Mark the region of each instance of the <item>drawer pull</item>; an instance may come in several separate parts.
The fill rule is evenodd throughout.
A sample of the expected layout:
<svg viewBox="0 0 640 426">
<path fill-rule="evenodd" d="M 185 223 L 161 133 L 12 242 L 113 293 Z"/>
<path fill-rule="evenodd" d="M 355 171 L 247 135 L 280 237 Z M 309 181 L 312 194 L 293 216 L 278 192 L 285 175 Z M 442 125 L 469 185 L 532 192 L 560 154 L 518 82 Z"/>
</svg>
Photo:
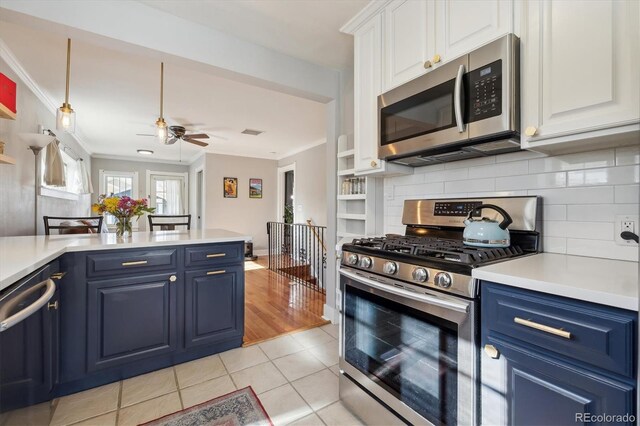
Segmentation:
<svg viewBox="0 0 640 426">
<path fill-rule="evenodd" d="M 514 317 L 514 322 L 518 324 L 538 330 L 558 336 L 567 339 L 571 339 L 571 333 L 567 331 L 561 329 L 548 326 L 524 319 L 518 317 Z"/>
<path fill-rule="evenodd" d="M 209 258 L 213 258 L 222 257 L 226 256 L 226 253 L 217 253 L 213 254 L 207 254 L 206 257 Z"/>
<path fill-rule="evenodd" d="M 226 270 L 219 270 L 217 271 L 211 271 L 207 272 L 207 275 L 217 275 L 226 273 Z"/>
<path fill-rule="evenodd" d="M 55 280 L 59 280 L 63 278 L 66 274 L 66 272 L 59 272 L 51 274 L 50 278 Z"/>
<path fill-rule="evenodd" d="M 122 262 L 122 266 L 127 266 L 144 265 L 148 263 L 148 261 L 146 260 L 141 260 L 139 261 L 134 261 Z"/>
</svg>

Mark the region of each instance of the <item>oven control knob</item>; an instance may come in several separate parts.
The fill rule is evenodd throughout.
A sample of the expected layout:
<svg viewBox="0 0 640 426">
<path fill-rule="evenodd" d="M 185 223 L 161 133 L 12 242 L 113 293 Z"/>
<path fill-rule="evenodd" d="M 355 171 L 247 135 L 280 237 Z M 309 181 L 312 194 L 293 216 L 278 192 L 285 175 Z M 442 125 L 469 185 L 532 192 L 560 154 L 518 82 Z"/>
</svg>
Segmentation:
<svg viewBox="0 0 640 426">
<path fill-rule="evenodd" d="M 349 254 L 347 258 L 347 263 L 351 265 L 357 265 L 359 259 L 357 254 Z"/>
<path fill-rule="evenodd" d="M 419 282 L 423 282 L 427 281 L 429 276 L 427 270 L 423 268 L 415 268 L 412 273 L 412 276 L 414 280 Z"/>
<path fill-rule="evenodd" d="M 386 262 L 383 267 L 383 271 L 387 274 L 392 275 L 396 273 L 398 268 L 396 263 L 394 262 Z"/>
<path fill-rule="evenodd" d="M 360 259 L 360 266 L 369 269 L 367 268 L 371 268 L 372 264 L 372 260 L 370 257 L 366 256 L 365 256 Z"/>
<path fill-rule="evenodd" d="M 435 284 L 440 287 L 444 288 L 448 288 L 451 286 L 452 282 L 452 278 L 450 274 L 445 272 L 440 272 L 435 276 L 434 280 Z"/>
</svg>

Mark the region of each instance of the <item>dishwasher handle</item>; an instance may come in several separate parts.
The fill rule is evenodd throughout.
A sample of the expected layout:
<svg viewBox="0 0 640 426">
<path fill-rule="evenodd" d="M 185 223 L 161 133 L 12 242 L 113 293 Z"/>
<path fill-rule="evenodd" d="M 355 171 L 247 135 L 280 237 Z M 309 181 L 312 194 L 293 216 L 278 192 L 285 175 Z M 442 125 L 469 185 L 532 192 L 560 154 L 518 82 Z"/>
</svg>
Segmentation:
<svg viewBox="0 0 640 426">
<path fill-rule="evenodd" d="M 0 333 L 19 323 L 38 311 L 48 303 L 55 293 L 56 289 L 56 286 L 53 280 L 48 279 L 35 285 L 4 305 L 0 310 Z M 45 292 L 34 302 L 20 311 L 10 316 L 6 316 L 11 310 L 32 293 L 45 287 Z"/>
</svg>

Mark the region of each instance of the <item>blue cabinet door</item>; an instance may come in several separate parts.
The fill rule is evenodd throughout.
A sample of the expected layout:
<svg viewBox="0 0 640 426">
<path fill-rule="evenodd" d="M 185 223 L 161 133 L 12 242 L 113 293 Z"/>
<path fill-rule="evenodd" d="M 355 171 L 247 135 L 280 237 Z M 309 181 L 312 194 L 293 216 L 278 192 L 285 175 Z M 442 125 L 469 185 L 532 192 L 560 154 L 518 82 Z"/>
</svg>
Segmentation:
<svg viewBox="0 0 640 426">
<path fill-rule="evenodd" d="M 496 348 L 502 361 L 492 360 L 483 364 L 482 368 L 505 368 L 505 384 L 506 417 L 508 425 L 564 425 L 591 424 L 587 417 L 604 415 L 619 416 L 622 421 L 608 422 L 616 424 L 633 424 L 628 418 L 636 413 L 633 408 L 635 396 L 633 385 L 602 376 L 561 361 L 535 352 L 517 344 L 491 339 L 487 342 Z"/>
<path fill-rule="evenodd" d="M 58 354 L 58 313 L 59 293 L 57 290 L 47 305 L 14 326 L 0 333 L 0 413 L 49 400 L 57 378 Z M 5 297 L 1 297 L 0 306 L 43 280 L 48 278 L 53 268 L 46 267 L 41 271 L 33 274 L 22 282 L 17 284 L 14 292 L 13 287 L 8 289 L 12 294 L 5 293 Z M 33 303 L 41 296 L 42 291 L 36 291 L 21 300 L 9 315 L 21 310 Z"/>
<path fill-rule="evenodd" d="M 210 344 L 234 338 L 242 338 L 244 330 L 244 272 L 243 265 L 237 266 L 225 266 L 209 270 L 189 271 L 185 273 L 185 345 L 189 347 Z"/>
<path fill-rule="evenodd" d="M 179 340 L 177 334 L 177 311 L 179 278 L 176 273 L 164 273 L 160 274 L 138 275 L 134 277 L 105 280 L 88 281 L 87 366 L 89 372 L 124 364 L 149 357 L 170 353 L 176 350 Z"/>
</svg>

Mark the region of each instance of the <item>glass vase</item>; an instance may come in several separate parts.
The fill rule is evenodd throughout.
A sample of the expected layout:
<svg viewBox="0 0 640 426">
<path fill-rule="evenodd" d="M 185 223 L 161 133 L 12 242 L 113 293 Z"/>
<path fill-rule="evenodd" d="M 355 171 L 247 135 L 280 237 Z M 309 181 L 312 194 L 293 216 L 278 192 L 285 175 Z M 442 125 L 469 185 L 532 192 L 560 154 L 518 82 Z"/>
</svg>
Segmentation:
<svg viewBox="0 0 640 426">
<path fill-rule="evenodd" d="M 117 218 L 116 227 L 116 237 L 119 239 L 123 239 L 131 236 L 132 228 L 132 223 L 130 217 L 121 217 Z"/>
</svg>

